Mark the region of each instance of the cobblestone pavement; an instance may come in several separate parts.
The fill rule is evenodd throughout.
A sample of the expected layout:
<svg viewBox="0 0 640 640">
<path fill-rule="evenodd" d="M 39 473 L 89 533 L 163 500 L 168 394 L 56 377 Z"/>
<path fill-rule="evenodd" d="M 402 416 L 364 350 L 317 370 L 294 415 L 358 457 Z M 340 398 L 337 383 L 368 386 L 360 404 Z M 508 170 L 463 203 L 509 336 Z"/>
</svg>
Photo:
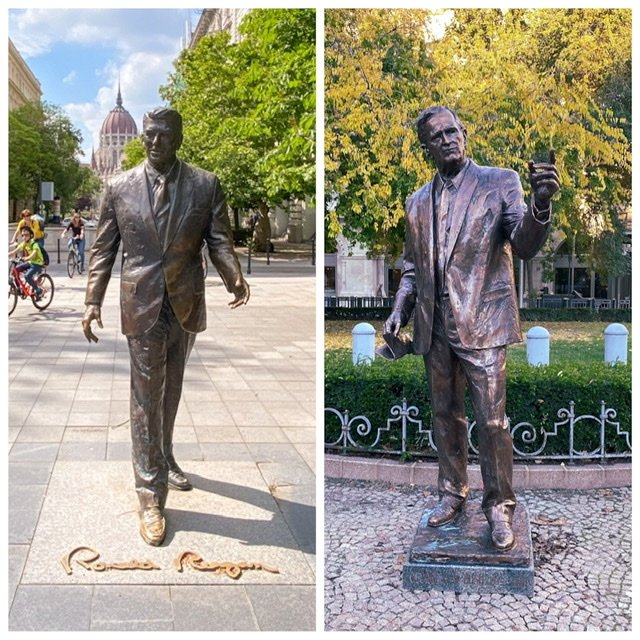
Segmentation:
<svg viewBox="0 0 640 640">
<path fill-rule="evenodd" d="M 435 494 L 420 488 L 357 480 L 325 479 L 325 630 L 399 631 L 404 630 L 460 631 L 631 631 L 631 492 L 629 488 L 582 490 L 530 490 L 518 492 L 519 501 L 527 506 L 531 520 L 535 573 L 535 596 L 495 594 L 472 594 L 435 591 L 412 592 L 402 589 L 402 566 L 426 503 L 435 501 Z"/>
</svg>

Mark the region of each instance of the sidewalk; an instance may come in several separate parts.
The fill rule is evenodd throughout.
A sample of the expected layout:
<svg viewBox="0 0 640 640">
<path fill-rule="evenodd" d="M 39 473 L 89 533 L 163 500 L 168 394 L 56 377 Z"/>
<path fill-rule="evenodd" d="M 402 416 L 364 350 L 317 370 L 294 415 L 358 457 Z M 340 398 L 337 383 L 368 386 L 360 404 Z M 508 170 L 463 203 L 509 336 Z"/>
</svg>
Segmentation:
<svg viewBox="0 0 640 640">
<path fill-rule="evenodd" d="M 197 337 L 189 363 L 174 436 L 176 457 L 195 486 L 193 492 L 170 492 L 167 507 L 168 536 L 162 547 L 150 547 L 139 538 L 128 428 L 129 361 L 126 340 L 119 330 L 119 275 L 114 272 L 103 308 L 104 329 L 95 328 L 101 341 L 89 345 L 80 330 L 86 276 L 67 278 L 65 259 L 58 265 L 54 251 L 49 269 L 56 286 L 54 301 L 46 311 L 38 312 L 29 300 L 21 300 L 9 321 L 9 630 L 118 630 L 122 631 L 265 630 L 314 630 L 316 622 L 315 491 L 315 268 L 303 247 L 294 255 L 253 256 L 250 304 L 234 311 L 227 307 L 229 297 L 212 267 L 207 278 L 208 329 Z M 157 570 L 88 570 L 75 561 L 69 576 L 62 567 L 61 558 L 81 545 L 95 550 L 104 564 L 153 562 Z M 186 567 L 180 572 L 173 563 L 185 551 L 197 552 L 205 563 L 250 563 L 238 579 Z M 245 253 L 239 258 L 246 271 Z"/>
<path fill-rule="evenodd" d="M 527 507 L 531 521 L 535 574 L 534 595 L 480 594 L 437 591 L 407 591 L 402 586 L 402 567 L 424 510 L 433 507 L 438 499 L 435 493 L 420 487 L 373 481 L 326 478 L 325 486 L 325 629 L 333 631 L 631 631 L 631 491 L 628 487 L 574 490 L 519 490 L 518 501 Z"/>
</svg>

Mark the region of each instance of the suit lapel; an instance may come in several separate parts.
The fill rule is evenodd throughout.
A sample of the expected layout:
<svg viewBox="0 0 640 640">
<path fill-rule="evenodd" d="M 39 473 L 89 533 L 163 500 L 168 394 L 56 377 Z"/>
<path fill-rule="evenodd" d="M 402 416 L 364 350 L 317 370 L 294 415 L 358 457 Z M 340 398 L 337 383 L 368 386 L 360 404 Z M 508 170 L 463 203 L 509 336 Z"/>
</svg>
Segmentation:
<svg viewBox="0 0 640 640">
<path fill-rule="evenodd" d="M 425 255 L 425 269 L 427 273 L 431 272 L 434 268 L 434 255 L 433 210 L 433 181 L 426 185 L 424 194 L 418 199 L 417 206 L 417 219 L 418 231 L 417 236 L 418 250 L 417 255 Z"/>
<path fill-rule="evenodd" d="M 467 174 L 464 178 L 459 192 L 455 200 L 455 207 L 450 208 L 449 213 L 452 217 L 447 248 L 446 262 L 448 263 L 459 234 L 466 215 L 467 215 L 469 205 L 478 183 L 478 179 L 475 162 L 469 161 L 469 165 L 467 168 Z"/>
<path fill-rule="evenodd" d="M 145 169 L 145 165 L 141 164 L 138 170 L 132 171 L 130 179 L 130 187 L 127 191 L 127 196 L 132 199 L 129 203 L 129 210 L 139 212 L 139 216 L 147 231 L 147 235 L 152 238 L 159 240 L 152 203 L 150 199 L 147 175 Z"/>
</svg>

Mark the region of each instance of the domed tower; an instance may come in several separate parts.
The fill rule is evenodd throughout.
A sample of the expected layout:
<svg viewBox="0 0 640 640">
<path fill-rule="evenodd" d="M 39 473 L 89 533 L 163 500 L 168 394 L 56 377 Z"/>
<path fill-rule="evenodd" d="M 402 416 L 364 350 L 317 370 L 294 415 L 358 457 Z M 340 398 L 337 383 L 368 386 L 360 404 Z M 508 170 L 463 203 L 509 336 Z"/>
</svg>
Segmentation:
<svg viewBox="0 0 640 640">
<path fill-rule="evenodd" d="M 121 171 L 121 162 L 122 152 L 125 144 L 137 137 L 138 133 L 136 124 L 132 116 L 122 105 L 120 86 L 119 85 L 115 108 L 110 111 L 103 123 L 100 134 L 100 144 L 98 150 L 93 153 L 91 165 L 98 176 L 104 180 Z"/>
</svg>

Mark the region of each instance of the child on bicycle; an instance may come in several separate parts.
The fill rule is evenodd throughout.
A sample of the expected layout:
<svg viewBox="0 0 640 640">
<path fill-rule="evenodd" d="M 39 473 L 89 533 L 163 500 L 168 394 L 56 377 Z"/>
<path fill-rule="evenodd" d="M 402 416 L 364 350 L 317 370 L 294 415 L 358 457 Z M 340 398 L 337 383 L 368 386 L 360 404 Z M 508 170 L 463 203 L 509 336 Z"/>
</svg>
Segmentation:
<svg viewBox="0 0 640 640">
<path fill-rule="evenodd" d="M 65 237 L 67 232 L 71 230 L 71 238 L 70 243 L 72 242 L 77 246 L 80 266 L 80 271 L 84 271 L 85 243 L 85 226 L 80 214 L 78 212 L 74 211 L 71 219 L 67 226 L 61 234 L 61 238 Z"/>
<path fill-rule="evenodd" d="M 35 292 L 37 298 L 41 296 L 43 292 L 34 279 L 38 274 L 42 272 L 44 264 L 44 258 L 39 244 L 34 238 L 34 230 L 30 227 L 24 226 L 20 232 L 22 240 L 13 250 L 9 252 L 9 259 L 22 252 L 19 259 L 21 264 L 16 265 L 17 270 L 21 272 L 25 271 L 25 279 Z"/>
</svg>

